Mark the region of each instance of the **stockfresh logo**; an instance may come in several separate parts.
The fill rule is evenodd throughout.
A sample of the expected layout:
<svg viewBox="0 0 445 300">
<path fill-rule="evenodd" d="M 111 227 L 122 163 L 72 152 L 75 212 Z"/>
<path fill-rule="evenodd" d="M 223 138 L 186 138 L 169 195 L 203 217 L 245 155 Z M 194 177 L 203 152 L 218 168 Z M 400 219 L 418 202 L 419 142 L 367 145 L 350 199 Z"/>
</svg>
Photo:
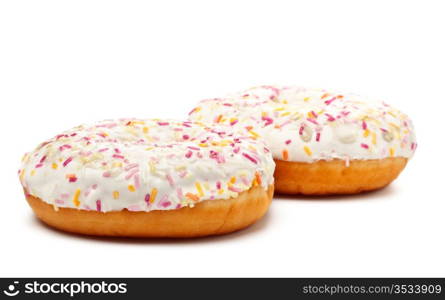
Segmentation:
<svg viewBox="0 0 445 300">
<path fill-rule="evenodd" d="M 18 288 L 19 282 L 20 281 L 14 281 L 13 283 L 8 285 L 8 287 L 4 290 L 3 291 L 4 294 L 10 297 L 12 297 L 17 296 L 20 292 Z"/>
</svg>

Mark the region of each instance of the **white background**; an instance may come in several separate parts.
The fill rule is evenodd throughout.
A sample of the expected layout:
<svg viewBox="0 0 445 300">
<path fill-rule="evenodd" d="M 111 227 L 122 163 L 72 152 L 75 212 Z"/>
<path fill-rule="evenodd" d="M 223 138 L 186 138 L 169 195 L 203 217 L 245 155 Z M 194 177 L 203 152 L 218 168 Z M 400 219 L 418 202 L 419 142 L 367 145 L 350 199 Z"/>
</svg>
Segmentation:
<svg viewBox="0 0 445 300">
<path fill-rule="evenodd" d="M 444 181 L 445 61 L 443 1 L 220 1 L 87 1 L 2 1 L 0 5 L 0 120 L 1 124 L 0 189 L 0 276 L 445 276 L 445 212 Z M 339 89 L 382 98 L 400 108 L 412 117 L 416 126 L 419 144 L 418 152 L 397 181 L 387 189 L 364 195 L 326 198 L 276 197 L 266 218 L 248 229 L 228 236 L 190 240 L 130 240 L 78 237 L 54 231 L 37 222 L 26 203 L 16 174 L 22 153 L 33 149 L 40 142 L 77 124 L 113 117 L 160 117 L 183 118 L 198 99 L 217 96 L 258 84 L 291 84 Z"/>
</svg>

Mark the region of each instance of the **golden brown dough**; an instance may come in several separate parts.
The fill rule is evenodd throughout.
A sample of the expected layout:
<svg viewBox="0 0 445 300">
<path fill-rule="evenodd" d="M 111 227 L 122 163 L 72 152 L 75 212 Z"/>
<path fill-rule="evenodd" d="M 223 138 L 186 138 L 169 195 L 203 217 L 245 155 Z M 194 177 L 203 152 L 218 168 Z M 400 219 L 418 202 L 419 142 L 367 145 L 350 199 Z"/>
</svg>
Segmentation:
<svg viewBox="0 0 445 300">
<path fill-rule="evenodd" d="M 31 195 L 27 195 L 27 200 L 39 219 L 51 226 L 64 231 L 81 234 L 102 236 L 137 237 L 156 237 L 185 238 L 224 234 L 245 228 L 261 218 L 267 211 L 273 196 L 274 188 L 272 184 L 266 191 L 260 186 L 256 186 L 247 191 L 240 193 L 238 197 L 225 200 L 209 200 L 197 203 L 193 208 L 187 207 L 175 210 L 158 210 L 147 212 L 134 212 L 126 210 L 106 213 L 68 208 L 59 208 L 55 210 L 53 206 Z"/>
<path fill-rule="evenodd" d="M 275 191 L 279 193 L 288 194 L 322 195 L 337 194 L 353 194 L 382 188 L 389 184 L 396 179 L 407 163 L 409 159 L 398 157 L 396 158 L 387 158 L 380 160 L 351 160 L 349 166 L 342 160 L 320 161 L 313 163 L 306 163 L 275 160 L 276 164 L 275 175 Z"/>
</svg>

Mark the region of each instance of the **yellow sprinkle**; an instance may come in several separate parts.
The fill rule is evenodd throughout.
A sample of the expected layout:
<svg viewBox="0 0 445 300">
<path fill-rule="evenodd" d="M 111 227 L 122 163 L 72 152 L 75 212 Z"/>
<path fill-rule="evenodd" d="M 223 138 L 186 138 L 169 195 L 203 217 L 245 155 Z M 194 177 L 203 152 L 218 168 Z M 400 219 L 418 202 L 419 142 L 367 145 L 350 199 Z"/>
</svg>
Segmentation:
<svg viewBox="0 0 445 300">
<path fill-rule="evenodd" d="M 224 193 L 224 189 L 219 189 L 218 192 L 219 196 L 220 195 Z"/>
<path fill-rule="evenodd" d="M 231 185 L 232 184 L 236 183 L 236 177 L 234 176 L 232 176 L 230 180 Z"/>
<path fill-rule="evenodd" d="M 304 150 L 305 152 L 308 156 L 312 156 L 312 152 L 310 148 L 308 146 L 304 146 Z"/>
<path fill-rule="evenodd" d="M 128 190 L 131 192 L 135 192 L 136 190 L 134 186 L 130 184 L 129 186 L 128 184 Z"/>
<path fill-rule="evenodd" d="M 390 156 L 393 157 L 395 153 L 394 147 L 393 149 L 392 146 L 389 150 L 390 152 Z"/>
<path fill-rule="evenodd" d="M 35 174 L 35 170 L 32 170 L 30 173 L 31 176 L 34 176 Z"/>
<path fill-rule="evenodd" d="M 290 115 L 290 112 L 285 112 L 283 113 L 279 116 L 283 116 L 281 117 L 286 116 Z"/>
<path fill-rule="evenodd" d="M 284 107 L 280 107 L 278 108 L 277 108 L 273 111 L 282 111 L 286 109 Z"/>
<path fill-rule="evenodd" d="M 201 147 L 207 147 L 209 146 L 205 143 L 199 143 L 198 145 Z"/>
<path fill-rule="evenodd" d="M 370 135 L 370 131 L 367 129 L 366 129 L 363 134 L 363 135 L 365 138 L 369 136 Z"/>
<path fill-rule="evenodd" d="M 310 112 L 307 113 L 308 118 L 315 118 L 314 114 L 310 111 Z"/>
<path fill-rule="evenodd" d="M 252 130 L 248 130 L 250 131 L 248 132 L 256 138 L 258 138 L 260 135 Z"/>
<path fill-rule="evenodd" d="M 114 199 L 118 199 L 120 195 L 119 191 L 113 191 L 113 197 Z"/>
<path fill-rule="evenodd" d="M 150 195 L 150 199 L 149 202 L 152 203 L 155 201 L 157 195 L 157 191 L 158 192 L 156 188 L 153 188 L 151 191 Z"/>
<path fill-rule="evenodd" d="M 199 182 L 196 182 L 195 185 L 196 188 L 200 197 L 203 197 L 204 195 L 203 189 L 202 188 Z"/>
<path fill-rule="evenodd" d="M 147 134 L 148 133 L 149 129 L 148 127 L 143 127 L 143 133 Z"/>
<path fill-rule="evenodd" d="M 377 136 L 375 132 L 370 133 L 372 134 L 372 142 L 375 146 L 377 143 Z"/>
<path fill-rule="evenodd" d="M 53 169 L 57 169 L 58 168 L 58 164 L 56 163 L 52 163 L 52 167 Z"/>
<path fill-rule="evenodd" d="M 303 100 L 306 102 L 308 102 L 310 99 L 310 97 L 305 97 Z"/>
<path fill-rule="evenodd" d="M 262 113 L 262 117 L 267 117 L 268 115 L 268 113 L 263 111 Z"/>
<path fill-rule="evenodd" d="M 25 169 L 23 169 L 20 174 L 20 178 L 19 176 L 21 182 L 23 182 L 23 179 L 25 175 Z"/>
<path fill-rule="evenodd" d="M 286 100 L 282 100 L 283 105 L 284 104 L 288 104 L 288 101 Z"/>
<path fill-rule="evenodd" d="M 80 189 L 77 189 L 75 192 L 73 199 L 73 202 L 76 207 L 78 207 L 80 204 L 79 198 L 81 191 Z"/>
</svg>

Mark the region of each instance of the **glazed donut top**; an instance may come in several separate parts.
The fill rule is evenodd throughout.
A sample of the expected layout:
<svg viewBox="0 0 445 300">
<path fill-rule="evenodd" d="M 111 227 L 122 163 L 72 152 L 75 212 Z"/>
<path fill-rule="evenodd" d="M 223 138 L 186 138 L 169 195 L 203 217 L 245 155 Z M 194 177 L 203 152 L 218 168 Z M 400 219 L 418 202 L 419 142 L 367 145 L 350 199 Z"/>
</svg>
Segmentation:
<svg viewBox="0 0 445 300">
<path fill-rule="evenodd" d="M 105 212 L 126 209 L 132 211 L 169 210 L 193 205 L 201 201 L 234 197 L 256 185 L 260 185 L 266 189 L 273 181 L 273 173 L 275 165 L 269 150 L 262 143 L 249 137 L 236 134 L 227 128 L 210 128 L 198 123 L 163 120 L 120 119 L 103 121 L 92 125 L 81 125 L 63 133 L 41 144 L 31 153 L 25 154 L 19 176 L 25 192 L 57 207 L 66 207 Z"/>
<path fill-rule="evenodd" d="M 261 86 L 230 95 L 224 98 L 219 98 L 202 100 L 189 114 L 190 120 L 219 124 L 243 128 L 254 137 L 262 137 L 273 154 L 275 159 L 302 162 L 313 162 L 321 160 L 343 159 L 347 164 L 351 160 L 382 159 L 389 157 L 412 157 L 417 146 L 411 121 L 405 114 L 383 102 L 377 102 L 352 94 L 342 94 L 321 89 L 310 89 L 298 87 L 285 87 Z"/>
</svg>

